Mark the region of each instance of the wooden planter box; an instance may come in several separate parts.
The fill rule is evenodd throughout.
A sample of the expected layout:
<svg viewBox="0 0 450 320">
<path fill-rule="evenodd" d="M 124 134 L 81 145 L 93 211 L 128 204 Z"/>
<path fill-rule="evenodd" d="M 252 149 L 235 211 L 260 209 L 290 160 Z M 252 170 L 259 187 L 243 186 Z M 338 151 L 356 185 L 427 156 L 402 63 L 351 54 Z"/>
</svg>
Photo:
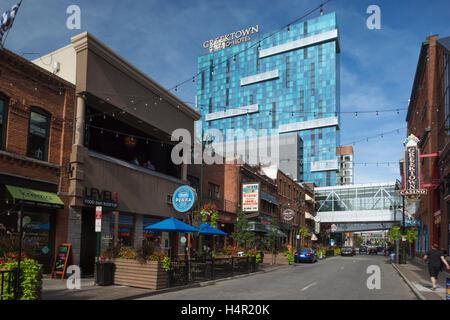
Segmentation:
<svg viewBox="0 0 450 320">
<path fill-rule="evenodd" d="M 150 261 L 143 264 L 136 260 L 126 259 L 114 259 L 113 262 L 115 266 L 114 271 L 114 276 L 113 281 L 115 285 L 120 285 L 150 289 L 155 290 L 167 288 L 167 273 L 162 268 L 160 262 L 154 261 Z"/>
</svg>

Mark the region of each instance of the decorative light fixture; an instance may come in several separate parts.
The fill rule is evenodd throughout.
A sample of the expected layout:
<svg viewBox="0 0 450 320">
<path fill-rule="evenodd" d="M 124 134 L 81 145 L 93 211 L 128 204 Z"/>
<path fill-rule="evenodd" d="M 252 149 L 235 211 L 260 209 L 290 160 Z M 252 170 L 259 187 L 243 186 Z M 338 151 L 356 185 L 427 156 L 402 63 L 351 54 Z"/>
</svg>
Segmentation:
<svg viewBox="0 0 450 320">
<path fill-rule="evenodd" d="M 124 140 L 126 146 L 130 148 L 134 148 L 135 147 L 137 143 L 136 139 L 132 136 L 126 136 Z"/>
</svg>

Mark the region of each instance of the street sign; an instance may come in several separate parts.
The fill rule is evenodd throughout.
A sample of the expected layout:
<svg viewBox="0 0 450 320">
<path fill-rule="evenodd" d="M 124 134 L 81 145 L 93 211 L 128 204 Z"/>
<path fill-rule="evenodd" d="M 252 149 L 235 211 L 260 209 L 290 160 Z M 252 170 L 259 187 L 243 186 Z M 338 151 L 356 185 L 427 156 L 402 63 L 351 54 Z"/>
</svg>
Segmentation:
<svg viewBox="0 0 450 320">
<path fill-rule="evenodd" d="M 285 221 L 290 221 L 294 219 L 295 213 L 293 210 L 289 209 L 285 209 L 283 212 L 283 217 Z"/>
<path fill-rule="evenodd" d="M 95 232 L 101 232 L 102 213 L 102 206 L 97 206 L 96 209 L 95 229 Z"/>
</svg>

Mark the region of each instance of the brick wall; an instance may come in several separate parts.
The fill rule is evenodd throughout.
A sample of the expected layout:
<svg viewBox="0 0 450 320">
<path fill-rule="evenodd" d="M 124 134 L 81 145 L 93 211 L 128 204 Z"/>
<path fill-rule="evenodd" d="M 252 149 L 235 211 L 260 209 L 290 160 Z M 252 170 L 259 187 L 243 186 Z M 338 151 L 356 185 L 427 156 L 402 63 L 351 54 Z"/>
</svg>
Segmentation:
<svg viewBox="0 0 450 320">
<path fill-rule="evenodd" d="M 66 241 L 69 205 L 67 194 L 69 186 L 69 178 L 65 168 L 69 162 L 73 136 L 73 126 L 75 99 L 75 90 L 74 86 L 7 50 L 0 50 L 0 94 L 9 99 L 5 140 L 4 147 L 0 156 L 0 172 L 10 174 L 18 175 L 23 177 L 47 181 L 58 185 L 58 190 L 61 194 L 60 197 L 65 204 L 65 208 L 57 213 L 55 246 Z M 49 130 L 48 153 L 48 161 L 41 161 L 27 157 L 27 143 L 30 111 L 30 107 L 37 107 L 51 114 Z"/>
</svg>

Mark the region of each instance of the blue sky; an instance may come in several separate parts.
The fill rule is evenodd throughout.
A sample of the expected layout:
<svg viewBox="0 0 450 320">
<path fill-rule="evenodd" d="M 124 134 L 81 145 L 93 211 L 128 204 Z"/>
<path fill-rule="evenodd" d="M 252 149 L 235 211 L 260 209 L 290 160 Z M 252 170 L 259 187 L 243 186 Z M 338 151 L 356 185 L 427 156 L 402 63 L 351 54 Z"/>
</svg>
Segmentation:
<svg viewBox="0 0 450 320">
<path fill-rule="evenodd" d="M 263 35 L 285 26 L 324 1 L 308 0 L 229 0 L 225 1 L 211 0 L 137 0 L 133 1 L 115 0 L 23 0 L 15 23 L 6 40 L 5 47 L 30 60 L 69 44 L 72 36 L 87 30 L 127 60 L 166 88 L 171 88 L 196 74 L 198 55 L 204 53 L 202 42 L 244 27 L 258 24 Z M 441 37 L 450 36 L 450 0 L 421 1 L 417 0 L 333 0 L 324 7 L 324 13 L 336 11 L 339 26 L 341 54 L 341 111 L 356 111 L 407 108 L 421 43 L 428 35 L 437 34 Z M 403 157 L 403 144 L 407 130 L 403 129 L 395 133 L 353 144 L 355 159 L 355 183 L 363 183 L 393 181 L 399 177 L 398 164 L 376 166 L 376 162 L 396 162 Z M 399 128 L 406 128 L 406 110 L 397 113 L 359 114 L 357 118 L 352 114 L 343 114 L 341 120 L 341 143 L 345 144 Z M 67 7 L 73 3 L 81 7 L 81 30 L 70 30 L 66 28 Z M 378 5 L 381 10 L 381 30 L 369 30 L 366 25 L 368 5 Z M 184 101 L 193 103 L 195 92 L 192 81 L 178 88 L 176 94 Z M 7 10 L 19 0 L 0 0 L 0 12 Z"/>
</svg>

